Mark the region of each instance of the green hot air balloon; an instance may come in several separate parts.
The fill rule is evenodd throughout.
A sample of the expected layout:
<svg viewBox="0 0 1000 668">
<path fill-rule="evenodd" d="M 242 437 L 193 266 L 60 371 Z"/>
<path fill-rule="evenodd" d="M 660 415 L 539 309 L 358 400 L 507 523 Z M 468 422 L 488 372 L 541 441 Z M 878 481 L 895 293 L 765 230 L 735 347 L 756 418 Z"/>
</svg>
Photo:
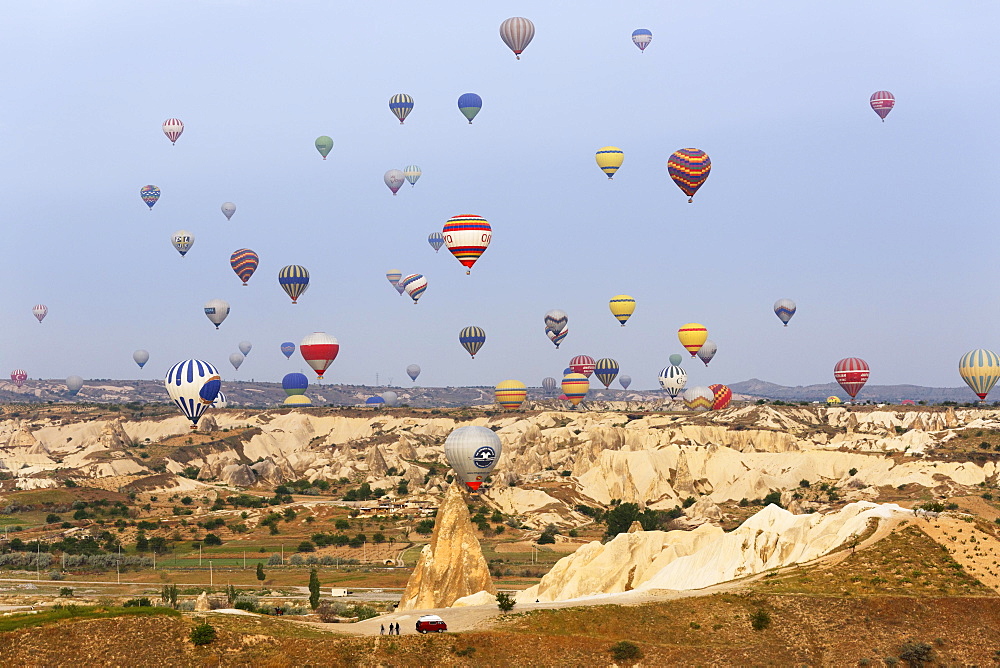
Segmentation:
<svg viewBox="0 0 1000 668">
<path fill-rule="evenodd" d="M 318 137 L 315 141 L 315 146 L 325 161 L 333 147 L 334 143 L 331 137 L 325 135 Z"/>
<path fill-rule="evenodd" d="M 679 354 L 672 354 L 669 358 L 669 363 L 673 366 L 677 366 L 681 365 L 683 357 Z"/>
</svg>

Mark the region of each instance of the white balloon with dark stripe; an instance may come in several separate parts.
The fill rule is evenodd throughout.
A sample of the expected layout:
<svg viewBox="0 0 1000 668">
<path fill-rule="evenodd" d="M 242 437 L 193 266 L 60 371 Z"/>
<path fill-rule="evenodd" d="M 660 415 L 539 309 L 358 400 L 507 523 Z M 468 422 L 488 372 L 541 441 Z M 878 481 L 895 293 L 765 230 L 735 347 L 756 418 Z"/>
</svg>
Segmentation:
<svg viewBox="0 0 1000 668">
<path fill-rule="evenodd" d="M 172 366 L 167 373 L 164 382 L 165 387 L 172 401 L 192 423 L 192 429 L 196 429 L 199 419 L 218 397 L 221 389 L 221 377 L 216 367 L 202 360 L 189 359 L 178 363 Z"/>
</svg>

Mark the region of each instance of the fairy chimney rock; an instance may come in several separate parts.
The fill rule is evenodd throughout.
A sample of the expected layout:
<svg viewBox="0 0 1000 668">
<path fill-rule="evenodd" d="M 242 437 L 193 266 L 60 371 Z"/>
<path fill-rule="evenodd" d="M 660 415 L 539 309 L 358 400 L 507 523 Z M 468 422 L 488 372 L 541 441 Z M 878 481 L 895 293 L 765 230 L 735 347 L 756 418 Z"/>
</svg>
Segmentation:
<svg viewBox="0 0 1000 668">
<path fill-rule="evenodd" d="M 483 591 L 496 595 L 496 590 L 468 513 L 467 502 L 458 481 L 448 488 L 437 515 L 431 542 L 422 549 L 415 568 L 407 584 L 398 609 L 404 610 L 449 607 L 458 599 Z"/>
</svg>

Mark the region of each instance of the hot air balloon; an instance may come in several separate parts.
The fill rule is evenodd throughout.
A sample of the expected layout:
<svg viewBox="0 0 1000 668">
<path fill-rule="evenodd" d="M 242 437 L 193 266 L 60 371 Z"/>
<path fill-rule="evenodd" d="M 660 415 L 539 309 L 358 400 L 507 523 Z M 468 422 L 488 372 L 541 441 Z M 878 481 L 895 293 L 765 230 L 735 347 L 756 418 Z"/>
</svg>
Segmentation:
<svg viewBox="0 0 1000 668">
<path fill-rule="evenodd" d="M 419 166 L 411 164 L 407 166 L 402 170 L 405 178 L 411 185 L 412 188 L 422 175 L 422 172 Z"/>
<path fill-rule="evenodd" d="M 832 395 L 826 398 L 826 404 L 830 406 L 839 405 L 843 403 L 840 398 Z"/>
<path fill-rule="evenodd" d="M 222 212 L 229 221 L 232 217 L 236 210 L 236 205 L 232 202 L 224 202 L 220 207 Z"/>
<path fill-rule="evenodd" d="M 413 98 L 409 95 L 400 93 L 392 96 L 389 102 L 389 107 L 392 112 L 399 120 L 402 125 L 406 118 L 412 110 L 414 106 Z"/>
<path fill-rule="evenodd" d="M 495 388 L 495 399 L 500 406 L 507 410 L 517 410 L 523 403 L 526 397 L 527 391 L 526 386 L 523 382 L 516 380 L 506 380 L 499 383 Z"/>
<path fill-rule="evenodd" d="M 486 338 L 485 331 L 481 328 L 473 326 L 469 326 L 462 329 L 459 334 L 459 340 L 461 344 L 470 354 L 473 359 L 476 353 L 481 349 L 485 342 Z"/>
<path fill-rule="evenodd" d="M 631 376 L 623 374 L 619 376 L 618 381 L 622 388 L 627 390 L 630 385 L 632 381 Z"/>
<path fill-rule="evenodd" d="M 529 19 L 521 17 L 512 17 L 503 21 L 500 27 L 500 35 L 503 41 L 513 52 L 519 61 L 520 55 L 527 47 L 533 39 L 535 30 L 534 25 Z"/>
<path fill-rule="evenodd" d="M 623 151 L 619 148 L 614 146 L 606 146 L 597 150 L 595 157 L 598 166 L 608 177 L 610 181 L 614 175 L 623 163 L 624 155 Z"/>
<path fill-rule="evenodd" d="M 570 360 L 569 367 L 573 373 L 582 374 L 588 379 L 594 371 L 596 366 L 595 360 L 591 357 L 586 355 L 579 355 L 574 357 Z"/>
<path fill-rule="evenodd" d="M 45 318 L 48 312 L 47 306 L 42 304 L 37 304 L 32 308 L 32 312 L 40 324 L 44 318 Z"/>
<path fill-rule="evenodd" d="M 569 401 L 575 406 L 579 405 L 587 395 L 590 387 L 588 377 L 580 373 L 571 373 L 563 377 L 561 387 L 563 392 Z"/>
<path fill-rule="evenodd" d="M 27 375 L 25 371 L 20 369 L 18 369 L 11 372 L 10 377 L 12 381 L 17 388 L 21 387 L 26 379 L 27 379 Z"/>
<path fill-rule="evenodd" d="M 465 426 L 454 429 L 447 437 L 444 446 L 446 459 L 455 473 L 455 477 L 475 493 L 482 484 L 494 469 L 502 454 L 502 444 L 500 439 L 491 429 L 480 426 Z"/>
<path fill-rule="evenodd" d="M 234 352 L 230 354 L 229 359 L 235 370 L 238 370 L 245 358 L 243 354 L 238 352 Z"/>
<path fill-rule="evenodd" d="M 303 373 L 294 372 L 285 375 L 282 380 L 282 390 L 289 396 L 304 394 L 308 387 L 308 379 Z"/>
<path fill-rule="evenodd" d="M 714 342 L 709 340 L 704 343 L 699 349 L 697 353 L 698 358 L 707 366 L 717 353 L 717 346 Z"/>
<path fill-rule="evenodd" d="M 194 241 L 194 235 L 185 230 L 179 230 L 172 235 L 171 240 L 172 244 L 183 258 L 193 245 Z"/>
<path fill-rule="evenodd" d="M 228 408 L 228 401 L 225 394 L 220 391 L 215 399 L 211 405 L 212 408 L 223 409 Z"/>
<path fill-rule="evenodd" d="M 192 430 L 196 429 L 200 418 L 216 399 L 221 389 L 221 377 L 218 371 L 213 365 L 201 360 L 190 359 L 173 365 L 167 372 L 164 383 L 170 397 L 180 410 L 192 423 Z"/>
<path fill-rule="evenodd" d="M 628 295 L 622 294 L 612 297 L 609 303 L 609 307 L 614 317 L 620 322 L 623 328 L 635 309 L 635 299 Z"/>
<path fill-rule="evenodd" d="M 133 352 L 133 359 L 137 365 L 142 369 L 149 359 L 149 354 L 146 350 L 140 349 Z"/>
<path fill-rule="evenodd" d="M 669 356 L 669 361 L 670 365 L 678 366 L 682 364 L 683 359 L 682 355 L 674 353 Z"/>
<path fill-rule="evenodd" d="M 380 396 L 383 400 L 385 405 L 389 407 L 395 407 L 399 405 L 399 399 L 397 393 L 393 391 L 383 392 Z"/>
<path fill-rule="evenodd" d="M 618 375 L 620 369 L 617 361 L 611 358 L 603 358 L 596 361 L 594 374 L 607 390 Z"/>
<path fill-rule="evenodd" d="M 574 372 L 573 371 L 570 367 L 565 367 L 562 374 L 565 378 L 565 376 L 570 374 Z"/>
<path fill-rule="evenodd" d="M 259 264 L 259 256 L 252 249 L 242 248 L 232 252 L 230 260 L 231 266 L 233 270 L 241 280 L 243 285 L 246 286 L 248 281 L 256 270 Z"/>
<path fill-rule="evenodd" d="M 785 327 L 796 312 L 796 306 L 795 302 L 789 299 L 779 299 L 774 304 L 773 309 L 778 318 L 783 322 Z"/>
<path fill-rule="evenodd" d="M 707 329 L 702 325 L 698 323 L 688 323 L 679 328 L 678 333 L 678 338 L 683 347 L 694 357 L 707 339 L 708 335 Z"/>
<path fill-rule="evenodd" d="M 556 347 L 558 349 L 561 342 L 565 339 L 568 334 L 568 328 L 563 329 L 562 331 L 557 334 L 547 327 L 545 330 L 546 334 Z"/>
<path fill-rule="evenodd" d="M 184 124 L 180 119 L 174 118 L 170 118 L 163 122 L 162 127 L 163 132 L 172 143 L 172 146 L 181 135 L 184 129 Z"/>
<path fill-rule="evenodd" d="M 279 283 L 282 288 L 291 299 L 293 304 L 297 304 L 297 299 L 308 289 L 309 281 L 309 272 L 305 267 L 298 265 L 291 265 L 283 267 L 278 274 Z"/>
<path fill-rule="evenodd" d="M 467 274 L 471 274 L 471 268 L 485 251 L 491 242 L 491 227 L 487 220 L 481 216 L 469 214 L 455 215 L 445 223 L 442 233 L 447 247 L 463 266 L 467 267 Z"/>
<path fill-rule="evenodd" d="M 365 401 L 366 406 L 370 406 L 376 408 L 381 408 L 385 403 L 383 398 L 379 396 L 371 396 L 373 397 L 368 397 Z"/>
<path fill-rule="evenodd" d="M 248 355 L 252 348 L 252 342 L 245 340 L 238 343 L 238 349 L 243 355 Z"/>
<path fill-rule="evenodd" d="M 285 355 L 287 360 L 291 357 L 294 353 L 297 348 L 293 342 L 283 342 L 280 346 L 281 353 Z"/>
<path fill-rule="evenodd" d="M 877 91 L 870 96 L 870 105 L 877 115 L 881 118 L 883 123 L 888 114 L 894 106 L 894 97 L 892 93 L 888 91 Z"/>
<path fill-rule="evenodd" d="M 464 93 L 458 99 L 458 106 L 460 111 L 468 120 L 471 125 L 473 120 L 482 108 L 482 99 L 477 93 Z"/>
<path fill-rule="evenodd" d="M 154 185 L 146 185 L 141 188 L 140 193 L 142 200 L 149 208 L 151 210 L 158 200 L 160 196 L 160 189 Z"/>
<path fill-rule="evenodd" d="M 714 398 L 712 408 L 712 410 L 721 410 L 727 407 L 732 398 L 732 391 L 728 386 L 721 384 L 713 384 L 708 387 L 713 392 Z"/>
<path fill-rule="evenodd" d="M 834 372 L 835 379 L 853 400 L 869 378 L 870 370 L 868 364 L 863 360 L 859 358 L 846 358 L 841 360 L 835 365 Z"/>
<path fill-rule="evenodd" d="M 661 370 L 659 376 L 659 382 L 663 390 L 674 400 L 686 385 L 687 378 L 687 374 L 680 366 L 674 365 L 670 365 Z"/>
<path fill-rule="evenodd" d="M 559 309 L 552 309 L 545 314 L 544 321 L 546 328 L 555 334 L 559 334 L 568 325 L 568 317 L 566 313 Z"/>
<path fill-rule="evenodd" d="M 65 382 L 68 392 L 71 396 L 75 396 L 83 386 L 84 382 L 80 376 L 76 375 L 72 375 L 67 377 Z"/>
<path fill-rule="evenodd" d="M 412 364 L 405 369 L 407 374 L 411 379 L 411 381 L 415 382 L 421 371 L 420 365 Z"/>
<path fill-rule="evenodd" d="M 632 40 L 637 47 L 643 52 L 652 40 L 652 34 L 650 30 L 646 29 L 638 29 L 633 31 L 632 36 Z"/>
<path fill-rule="evenodd" d="M 683 394 L 683 400 L 687 408 L 694 411 L 699 412 L 710 410 L 714 404 L 715 398 L 714 392 L 707 387 L 699 386 L 686 390 Z"/>
<path fill-rule="evenodd" d="M 415 305 L 427 288 L 427 280 L 422 274 L 411 274 L 401 279 L 400 284 L 413 301 Z"/>
<path fill-rule="evenodd" d="M 332 150 L 334 143 L 331 137 L 325 135 L 318 137 L 315 141 L 315 147 L 325 161 L 327 157 Z"/>
<path fill-rule="evenodd" d="M 433 232 L 428 237 L 428 242 L 437 253 L 444 244 L 445 242 L 443 235 L 439 232 Z"/>
<path fill-rule="evenodd" d="M 303 338 L 299 345 L 299 352 L 308 365 L 316 372 L 318 378 L 322 380 L 325 372 L 339 354 L 340 346 L 337 339 L 323 332 L 315 332 Z"/>
<path fill-rule="evenodd" d="M 959 372 L 962 378 L 981 400 L 985 400 L 987 395 L 1000 377 L 1000 356 L 990 350 L 978 349 L 969 352 L 962 356 L 959 363 Z"/>
<path fill-rule="evenodd" d="M 230 305 L 226 301 L 219 299 L 213 299 L 206 303 L 204 307 L 204 311 L 209 320 L 214 324 L 217 330 L 228 315 L 230 311 Z"/>
<path fill-rule="evenodd" d="M 542 385 L 543 391 L 548 395 L 554 394 L 556 390 L 557 386 L 557 382 L 554 378 L 550 377 L 543 378 Z"/>
<path fill-rule="evenodd" d="M 283 402 L 283 405 L 302 407 L 310 407 L 313 405 L 311 399 L 304 395 L 295 395 L 287 397 Z"/>
<path fill-rule="evenodd" d="M 399 285 L 402 278 L 402 273 L 398 270 L 392 269 L 385 274 L 387 279 L 401 296 L 403 292 L 403 288 Z"/>
<path fill-rule="evenodd" d="M 405 181 L 404 173 L 398 169 L 390 169 L 384 173 L 384 181 L 386 185 L 391 191 L 394 197 Z"/>
<path fill-rule="evenodd" d="M 704 151 L 694 148 L 683 148 L 674 152 L 668 160 L 668 172 L 670 176 L 677 185 L 689 198 L 689 202 L 693 202 L 693 197 L 697 191 L 707 179 L 711 170 L 711 161 L 709 157 Z"/>
</svg>

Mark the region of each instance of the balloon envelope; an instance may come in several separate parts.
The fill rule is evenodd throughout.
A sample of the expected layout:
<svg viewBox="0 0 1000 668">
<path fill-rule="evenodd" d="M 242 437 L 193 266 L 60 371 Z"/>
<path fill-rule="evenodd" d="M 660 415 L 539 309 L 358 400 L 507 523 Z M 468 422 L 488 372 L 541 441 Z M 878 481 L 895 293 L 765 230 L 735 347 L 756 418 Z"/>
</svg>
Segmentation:
<svg viewBox="0 0 1000 668">
<path fill-rule="evenodd" d="M 545 330 L 547 336 L 553 343 L 556 347 L 558 349 L 561 342 L 565 339 L 568 334 L 568 328 L 564 328 L 562 331 L 557 334 L 547 327 Z"/>
<path fill-rule="evenodd" d="M 439 232 L 433 232 L 428 237 L 428 242 L 435 251 L 435 252 L 439 251 L 444 244 L 444 239 L 443 235 Z"/>
<path fill-rule="evenodd" d="M 894 97 L 892 93 L 888 91 L 877 91 L 870 96 L 870 105 L 877 115 L 884 121 L 887 116 L 894 106 Z"/>
<path fill-rule="evenodd" d="M 340 346 L 337 339 L 323 332 L 315 332 L 303 338 L 299 345 L 300 354 L 306 362 L 316 373 L 321 380 L 325 372 L 339 354 Z"/>
<path fill-rule="evenodd" d="M 388 391 L 381 394 L 380 396 L 383 400 L 386 406 L 395 407 L 399 405 L 399 399 L 397 393 L 392 391 Z"/>
<path fill-rule="evenodd" d="M 280 350 L 286 357 L 286 359 L 290 358 L 294 353 L 296 349 L 295 343 L 291 342 L 283 342 L 280 346 Z"/>
<path fill-rule="evenodd" d="M 310 277 L 308 270 L 304 267 L 300 265 L 290 265 L 282 268 L 278 274 L 279 284 L 292 300 L 293 305 L 297 303 L 297 299 L 308 289 Z"/>
<path fill-rule="evenodd" d="M 308 387 L 308 378 L 302 373 L 294 372 L 285 375 L 282 380 L 282 389 L 288 396 L 304 394 Z"/>
<path fill-rule="evenodd" d="M 558 385 L 556 380 L 551 377 L 545 377 L 542 382 L 542 388 L 546 394 L 554 394 Z"/>
<path fill-rule="evenodd" d="M 715 396 L 713 391 L 706 387 L 698 386 L 686 390 L 683 394 L 683 401 L 688 409 L 698 412 L 710 410 L 715 402 Z"/>
<path fill-rule="evenodd" d="M 315 141 L 315 147 L 325 161 L 330 152 L 331 152 L 334 145 L 332 138 L 326 135 L 318 137 Z"/>
<path fill-rule="evenodd" d="M 471 268 L 487 249 L 491 241 L 491 226 L 485 218 L 472 214 L 460 214 L 449 219 L 442 230 L 445 244 L 460 263 L 467 268 L 467 274 L 471 273 Z"/>
<path fill-rule="evenodd" d="M 527 47 L 533 39 L 535 30 L 534 25 L 529 19 L 521 17 L 512 17 L 503 21 L 500 27 L 500 35 L 503 41 L 513 52 L 519 61 L 520 55 Z"/>
<path fill-rule="evenodd" d="M 405 181 L 405 177 L 402 171 L 398 169 L 390 169 L 384 173 L 384 181 L 386 185 L 395 196 Z"/>
<path fill-rule="evenodd" d="M 144 203 L 151 209 L 159 199 L 161 193 L 159 188 L 154 185 L 146 185 L 141 188 L 140 195 Z"/>
<path fill-rule="evenodd" d="M 496 385 L 495 392 L 495 399 L 500 406 L 507 410 L 517 410 L 525 400 L 527 392 L 526 386 L 523 382 L 515 380 L 505 380 Z"/>
<path fill-rule="evenodd" d="M 698 323 L 688 323 L 679 328 L 678 333 L 678 338 L 683 347 L 694 357 L 707 339 L 708 335 L 707 329 L 702 325 Z"/>
<path fill-rule="evenodd" d="M 796 306 L 795 302 L 789 299 L 779 299 L 774 304 L 773 309 L 775 314 L 783 323 L 786 326 L 796 311 Z"/>
<path fill-rule="evenodd" d="M 631 376 L 623 374 L 618 377 L 618 381 L 622 388 L 627 390 L 630 385 L 632 381 Z"/>
<path fill-rule="evenodd" d="M 686 385 L 687 378 L 687 374 L 680 366 L 674 365 L 670 365 L 661 370 L 659 376 L 659 382 L 663 390 L 674 400 Z"/>
<path fill-rule="evenodd" d="M 162 126 L 162 130 L 169 140 L 174 144 L 184 131 L 184 124 L 180 119 L 174 118 L 170 118 L 163 122 Z"/>
<path fill-rule="evenodd" d="M 236 205 L 232 202 L 224 202 L 221 206 L 221 210 L 227 219 L 227 220 L 231 220 L 232 217 L 236 210 Z"/>
<path fill-rule="evenodd" d="M 252 342 L 244 340 L 239 343 L 238 346 L 239 351 L 247 356 L 252 349 Z"/>
<path fill-rule="evenodd" d="M 469 326 L 462 329 L 459 334 L 459 340 L 461 344 L 470 354 L 473 359 L 476 353 L 481 349 L 485 342 L 486 338 L 485 332 L 482 328 L 474 326 Z"/>
<path fill-rule="evenodd" d="M 598 166 L 608 177 L 610 181 L 623 163 L 624 153 L 620 148 L 613 146 L 607 146 L 600 148 L 596 153 L 595 158 Z"/>
<path fill-rule="evenodd" d="M 609 303 L 609 307 L 614 317 L 620 322 L 623 328 L 626 322 L 634 312 L 635 308 L 635 299 L 628 295 L 621 294 L 612 297 Z"/>
<path fill-rule="evenodd" d="M 461 113 L 466 117 L 470 125 L 482 107 L 482 99 L 477 93 L 465 93 L 460 96 L 458 100 L 458 106 Z"/>
<path fill-rule="evenodd" d="M 711 169 L 711 161 L 709 157 L 704 151 L 694 148 L 683 148 L 674 152 L 668 160 L 668 173 L 677 186 L 689 197 L 689 202 L 693 201 L 693 197 L 709 176 Z"/>
<path fill-rule="evenodd" d="M 172 401 L 192 423 L 192 429 L 195 429 L 201 416 L 211 405 L 221 390 L 221 378 L 217 369 L 212 365 L 201 360 L 190 359 L 176 364 L 169 369 L 164 380 L 165 386 Z"/>
<path fill-rule="evenodd" d="M 204 305 L 204 311 L 209 320 L 214 324 L 217 330 L 230 312 L 230 305 L 226 301 L 219 299 L 212 299 Z"/>
<path fill-rule="evenodd" d="M 868 364 L 863 360 L 859 358 L 846 358 L 841 360 L 835 365 L 834 372 L 835 379 L 841 386 L 853 399 L 866 383 L 870 374 L 870 370 Z"/>
<path fill-rule="evenodd" d="M 407 182 L 411 184 L 411 188 L 417 182 L 422 174 L 422 172 L 419 166 L 411 164 L 405 167 L 402 171 Z"/>
<path fill-rule="evenodd" d="M 559 309 L 552 309 L 547 312 L 544 317 L 544 321 L 546 328 L 550 330 L 555 334 L 559 334 L 568 325 L 568 317 L 566 313 Z"/>
<path fill-rule="evenodd" d="M 392 269 L 385 273 L 387 279 L 393 287 L 401 296 L 403 292 L 403 288 L 399 285 L 402 278 L 402 273 L 398 270 Z"/>
<path fill-rule="evenodd" d="M 179 230 L 172 235 L 171 242 L 175 249 L 179 252 L 183 258 L 193 245 L 195 239 L 193 234 L 185 230 Z"/>
<path fill-rule="evenodd" d="M 712 341 L 708 340 L 700 347 L 697 353 L 698 358 L 707 366 L 716 354 L 718 349 L 716 344 Z"/>
<path fill-rule="evenodd" d="M 283 401 L 283 405 L 299 406 L 308 407 L 313 405 L 311 399 L 304 395 L 293 395 L 288 397 Z"/>
<path fill-rule="evenodd" d="M 456 478 L 475 492 L 495 468 L 502 453 L 502 441 L 491 429 L 480 426 L 465 426 L 454 429 L 447 437 L 444 446 L 446 459 L 455 473 Z"/>
<path fill-rule="evenodd" d="M 732 391 L 728 386 L 721 384 L 713 384 L 708 387 L 713 393 L 714 397 L 713 401 L 712 410 L 722 410 L 729 404 L 732 398 Z"/>
<path fill-rule="evenodd" d="M 234 368 L 234 369 L 238 370 L 245 358 L 243 354 L 238 352 L 230 353 L 229 360 L 230 362 Z"/>
<path fill-rule="evenodd" d="M 37 304 L 32 307 L 32 312 L 40 324 L 44 318 L 45 318 L 48 312 L 47 306 L 42 304 Z"/>
<path fill-rule="evenodd" d="M 632 34 L 632 40 L 637 47 L 643 52 L 652 40 L 652 34 L 650 30 L 646 29 L 635 29 Z"/>
<path fill-rule="evenodd" d="M 582 374 L 588 379 L 594 370 L 596 365 L 595 361 L 592 357 L 585 355 L 574 356 L 570 361 L 569 367 L 573 373 Z"/>
<path fill-rule="evenodd" d="M 389 103 L 389 107 L 392 112 L 399 120 L 402 125 L 406 118 L 412 110 L 414 106 L 413 98 L 407 94 L 400 93 L 392 96 Z"/>
<path fill-rule="evenodd" d="M 602 358 L 595 363 L 594 374 L 603 385 L 608 389 L 617 376 L 620 370 L 618 362 L 611 358 Z"/>
<path fill-rule="evenodd" d="M 66 378 L 65 384 L 70 395 L 76 395 L 83 386 L 84 382 L 80 376 L 76 375 L 72 375 Z"/>
<path fill-rule="evenodd" d="M 427 286 L 427 280 L 422 274 L 412 274 L 405 277 L 401 280 L 399 285 L 403 287 L 408 296 L 410 296 L 415 305 L 426 290 Z"/>
<path fill-rule="evenodd" d="M 12 381 L 17 388 L 21 387 L 27 378 L 27 373 L 23 370 L 18 369 L 11 372 L 10 377 Z"/>
<path fill-rule="evenodd" d="M 959 363 L 959 372 L 962 378 L 981 400 L 985 400 L 987 395 L 1000 377 L 1000 357 L 992 351 L 984 349 L 978 349 L 969 352 L 962 356 Z"/>
<path fill-rule="evenodd" d="M 259 255 L 250 249 L 242 248 L 233 252 L 230 259 L 231 267 L 236 274 L 245 286 L 256 270 L 259 264 Z"/>
<path fill-rule="evenodd" d="M 146 350 L 140 349 L 133 352 L 133 359 L 137 365 L 142 369 L 149 359 L 149 354 Z"/>
<path fill-rule="evenodd" d="M 588 377 L 580 373 L 571 373 L 564 376 L 562 380 L 561 388 L 564 394 L 571 403 L 575 406 L 579 405 L 584 399 L 589 391 L 589 382 Z"/>
<path fill-rule="evenodd" d="M 670 365 L 678 366 L 682 364 L 683 358 L 680 354 L 670 354 L 669 359 Z"/>
<path fill-rule="evenodd" d="M 412 364 L 407 367 L 406 372 L 410 379 L 415 382 L 421 371 L 420 365 Z"/>
</svg>

